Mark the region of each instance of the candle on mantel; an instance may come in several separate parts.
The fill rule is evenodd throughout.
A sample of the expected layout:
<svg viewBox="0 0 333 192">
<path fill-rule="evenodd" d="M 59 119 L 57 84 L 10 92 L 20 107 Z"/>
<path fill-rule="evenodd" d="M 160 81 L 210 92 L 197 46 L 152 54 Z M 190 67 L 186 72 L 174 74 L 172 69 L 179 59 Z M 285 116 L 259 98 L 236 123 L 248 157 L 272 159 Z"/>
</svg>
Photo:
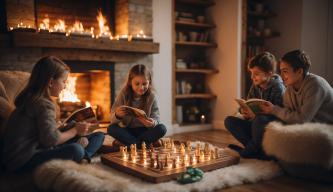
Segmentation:
<svg viewBox="0 0 333 192">
<path fill-rule="evenodd" d="M 13 27 L 9 27 L 9 30 L 12 31 L 22 31 L 35 32 L 36 30 L 35 28 L 31 28 L 31 26 L 29 25 L 27 25 L 22 22 L 21 22 L 16 25 L 18 26 Z"/>
<path fill-rule="evenodd" d="M 139 40 L 144 41 L 152 41 L 152 37 L 146 36 L 143 31 L 144 30 L 140 30 L 139 33 L 138 32 L 135 36 L 134 34 L 132 39 L 135 40 L 136 40 L 141 41 Z"/>
</svg>

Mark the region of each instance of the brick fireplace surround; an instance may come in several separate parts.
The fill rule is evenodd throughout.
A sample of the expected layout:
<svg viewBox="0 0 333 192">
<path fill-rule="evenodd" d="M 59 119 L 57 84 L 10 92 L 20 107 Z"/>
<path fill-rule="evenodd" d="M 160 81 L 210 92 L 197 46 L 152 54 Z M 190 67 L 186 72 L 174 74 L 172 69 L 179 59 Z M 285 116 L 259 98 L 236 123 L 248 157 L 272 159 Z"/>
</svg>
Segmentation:
<svg viewBox="0 0 333 192">
<path fill-rule="evenodd" d="M 78 0 L 67 1 L 65 0 L 48 1 L 36 0 L 0 0 L 1 13 L 0 24 L 0 70 L 13 70 L 26 71 L 30 72 L 33 66 L 39 58 L 49 55 L 54 55 L 71 64 L 76 63 L 84 65 L 79 67 L 81 73 L 88 64 L 87 70 L 94 70 L 93 66 L 97 66 L 95 70 L 112 69 L 113 71 L 111 76 L 112 87 L 112 99 L 118 93 L 126 77 L 127 72 L 133 64 L 140 63 L 147 65 L 151 68 L 152 62 L 151 54 L 159 53 L 159 44 L 154 42 L 140 41 L 130 42 L 123 40 L 116 41 L 105 38 L 94 39 L 88 36 L 82 37 L 51 34 L 45 34 L 29 32 L 20 32 L 8 31 L 9 27 L 14 27 L 21 22 L 36 29 L 43 15 L 49 14 L 51 27 L 52 17 L 63 14 L 60 18 L 66 20 L 66 24 L 78 19 L 86 26 L 92 26 L 96 27 L 97 23 L 96 17 L 97 13 L 97 9 L 101 9 L 106 16 L 108 23 L 113 35 L 132 34 L 136 34 L 142 29 L 147 36 L 152 36 L 152 0 L 106 0 L 100 5 L 93 0 L 84 1 Z M 110 63 L 113 67 L 107 68 Z M 76 10 L 71 10 L 74 5 Z M 100 67 L 104 62 L 105 66 Z"/>
</svg>

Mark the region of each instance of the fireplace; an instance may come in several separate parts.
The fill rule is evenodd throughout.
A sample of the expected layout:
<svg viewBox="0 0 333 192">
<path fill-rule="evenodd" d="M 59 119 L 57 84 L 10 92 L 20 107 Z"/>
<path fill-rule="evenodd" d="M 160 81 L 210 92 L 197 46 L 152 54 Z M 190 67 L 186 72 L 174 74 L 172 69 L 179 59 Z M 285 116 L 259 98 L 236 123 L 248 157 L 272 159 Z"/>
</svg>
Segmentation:
<svg viewBox="0 0 333 192">
<path fill-rule="evenodd" d="M 65 118 L 75 110 L 84 107 L 88 105 L 92 106 L 99 121 L 106 122 L 110 120 L 110 111 L 112 104 L 114 100 L 114 83 L 114 63 L 110 62 L 93 62 L 71 61 L 65 61 L 71 69 L 71 73 L 69 76 L 65 91 L 61 93 L 59 102 L 61 118 Z"/>
<path fill-rule="evenodd" d="M 76 79 L 76 92 L 79 101 L 75 101 L 70 104 L 64 102 L 62 115 L 65 116 L 76 108 L 81 107 L 88 101 L 96 111 L 100 121 L 109 121 L 111 105 L 124 80 L 129 69 L 133 64 L 142 63 L 151 67 L 152 62 L 150 54 L 159 53 L 159 44 L 154 42 L 152 38 L 152 0 L 109 0 L 101 1 L 89 0 L 85 1 L 77 0 L 55 0 L 51 1 L 39 0 L 28 0 L 22 1 L 0 0 L 0 10 L 4 11 L 0 20 L 0 70 L 17 70 L 30 72 L 33 66 L 40 57 L 52 55 L 58 57 L 63 60 L 70 66 L 72 74 Z M 59 18 L 67 26 L 63 32 Z M 84 28 L 83 32 L 72 30 Z M 102 22 L 96 18 L 103 18 Z"/>
</svg>

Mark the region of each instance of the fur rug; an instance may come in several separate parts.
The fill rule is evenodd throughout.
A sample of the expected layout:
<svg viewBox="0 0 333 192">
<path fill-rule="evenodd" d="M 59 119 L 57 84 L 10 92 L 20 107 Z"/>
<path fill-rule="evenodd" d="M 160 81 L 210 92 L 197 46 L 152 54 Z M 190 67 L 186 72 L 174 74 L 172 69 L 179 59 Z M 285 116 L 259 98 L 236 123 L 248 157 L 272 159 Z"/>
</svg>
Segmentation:
<svg viewBox="0 0 333 192">
<path fill-rule="evenodd" d="M 263 142 L 263 147 L 266 153 L 286 162 L 298 164 L 305 164 L 323 167 L 328 169 L 333 167 L 333 125 L 324 124 L 316 123 L 311 123 L 288 125 L 283 125 L 278 122 L 272 122 L 266 127 L 266 131 L 264 135 Z"/>
<path fill-rule="evenodd" d="M 106 166 L 99 162 L 90 164 L 77 164 L 71 161 L 55 160 L 49 162 L 39 167 L 34 174 L 34 179 L 38 188 L 44 191 L 62 191 L 66 192 L 75 191 L 87 192 L 94 191 L 103 191 L 107 192 L 116 191 L 136 191 L 140 192 L 149 191 L 158 191 L 163 192 L 180 191 L 184 192 L 189 191 L 211 191 L 237 185 L 248 183 L 254 183 L 259 181 L 271 179 L 282 174 L 280 167 L 274 161 L 263 161 L 251 159 L 241 159 L 240 164 L 204 173 L 203 179 L 199 182 L 185 185 L 181 185 L 174 181 L 156 184 L 149 183 Z"/>
</svg>

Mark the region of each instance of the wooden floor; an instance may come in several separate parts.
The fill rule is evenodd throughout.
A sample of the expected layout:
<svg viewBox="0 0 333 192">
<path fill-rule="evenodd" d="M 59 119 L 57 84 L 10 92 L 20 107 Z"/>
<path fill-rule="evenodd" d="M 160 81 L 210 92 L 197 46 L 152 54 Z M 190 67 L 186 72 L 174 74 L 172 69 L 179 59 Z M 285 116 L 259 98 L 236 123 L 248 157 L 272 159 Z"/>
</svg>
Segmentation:
<svg viewBox="0 0 333 192">
<path fill-rule="evenodd" d="M 269 181 L 265 181 L 254 184 L 249 184 L 237 186 L 217 191 L 230 192 L 264 192 L 269 191 L 278 192 L 282 192 L 286 191 L 291 192 L 299 192 L 303 191 L 308 192 L 333 192 L 333 184 L 326 184 L 318 183 L 302 179 L 295 178 L 287 175 L 284 175 Z M 187 133 L 179 134 L 170 136 L 176 140 L 195 140 L 206 141 L 221 147 L 226 146 L 231 143 L 237 144 L 237 142 L 227 131 L 221 130 L 216 130 L 212 131 L 207 131 Z"/>
</svg>

